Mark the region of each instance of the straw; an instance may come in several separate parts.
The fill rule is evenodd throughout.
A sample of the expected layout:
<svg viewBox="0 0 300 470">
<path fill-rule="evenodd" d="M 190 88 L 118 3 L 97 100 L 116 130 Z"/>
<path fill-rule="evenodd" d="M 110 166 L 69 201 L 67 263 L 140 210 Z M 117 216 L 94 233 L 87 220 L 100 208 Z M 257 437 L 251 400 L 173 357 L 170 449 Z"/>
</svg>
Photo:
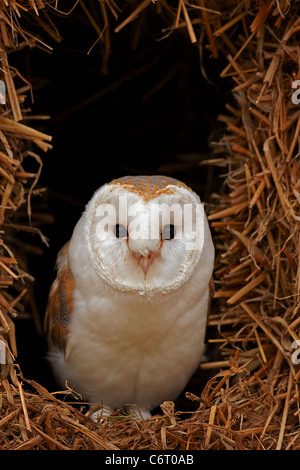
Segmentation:
<svg viewBox="0 0 300 470">
<path fill-rule="evenodd" d="M 224 184 L 207 209 L 216 249 L 214 309 L 208 316 L 208 326 L 217 326 L 219 336 L 207 341 L 219 345 L 220 359 L 199 364 L 200 373 L 209 369 L 212 374 L 202 391 L 185 394 L 193 410 L 187 414 L 172 402 L 162 403 L 158 414 L 143 422 L 126 416 L 121 409 L 97 423 L 89 419 L 85 406 L 69 388 L 61 401 L 58 393 L 50 393 L 41 385 L 24 377 L 17 365 L 17 349 L 13 320 L 16 314 L 20 319 L 27 309 L 33 280 L 22 260 L 14 253 L 15 246 L 33 252 L 39 247 L 23 245 L 18 236 L 19 230 L 35 233 L 48 243 L 39 228 L 30 223 L 36 216 L 30 201 L 40 190 L 38 183 L 43 160 L 37 152 L 51 150 L 51 136 L 23 123 L 28 113 L 23 107 L 25 88 L 17 92 L 15 84 L 16 71 L 10 67 L 8 50 L 15 47 L 17 34 L 26 46 L 51 49 L 43 39 L 43 30 L 55 40 L 61 40 L 53 20 L 55 13 L 66 16 L 77 13 L 75 6 L 67 13 L 60 12 L 48 2 L 12 0 L 1 4 L 1 39 L 2 77 L 7 86 L 7 110 L 0 109 L 0 218 L 1 222 L 0 285 L 0 338 L 6 346 L 7 363 L 0 369 L 0 449 L 121 450 L 212 450 L 300 449 L 299 365 L 295 359 L 300 335 L 299 303 L 300 297 L 300 220 L 299 111 L 292 102 L 292 82 L 299 77 L 300 59 L 298 40 L 299 24 L 299 6 L 297 2 L 267 1 L 252 5 L 247 2 L 190 2 L 183 0 L 173 3 L 167 0 L 126 2 L 105 0 L 99 4 L 99 18 L 92 16 L 89 2 L 82 2 L 80 10 L 104 45 L 104 68 L 110 53 L 110 39 L 113 34 L 130 30 L 136 42 L 140 33 L 148 30 L 156 14 L 167 42 L 169 35 L 184 31 L 191 46 L 209 49 L 211 62 L 222 56 L 226 63 L 220 75 L 232 89 L 233 99 L 218 116 L 224 132 L 219 142 L 212 142 L 212 158 L 201 163 L 222 167 Z M 38 37 L 21 26 L 24 16 L 42 29 Z M 36 173 L 26 171 L 24 158 L 34 158 L 39 168 Z M 28 224 L 18 221 L 19 213 L 28 217 Z M 7 231 L 14 242 L 8 246 L 4 235 Z M 34 301 L 28 310 L 35 312 Z"/>
</svg>

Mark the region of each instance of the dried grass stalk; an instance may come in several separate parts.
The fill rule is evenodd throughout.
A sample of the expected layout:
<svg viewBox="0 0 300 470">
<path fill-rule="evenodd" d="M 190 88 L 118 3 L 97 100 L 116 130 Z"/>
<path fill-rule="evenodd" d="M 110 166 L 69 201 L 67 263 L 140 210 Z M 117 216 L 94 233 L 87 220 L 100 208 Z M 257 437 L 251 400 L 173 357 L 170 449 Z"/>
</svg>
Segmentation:
<svg viewBox="0 0 300 470">
<path fill-rule="evenodd" d="M 215 270 L 217 310 L 208 318 L 208 323 L 219 325 L 221 362 L 205 365 L 221 369 L 207 383 L 200 396 L 186 394 L 195 403 L 195 411 L 188 416 L 174 409 L 174 403 L 166 402 L 161 405 L 162 414 L 145 421 L 135 421 L 117 412 L 99 424 L 94 423 L 79 409 L 51 394 L 40 385 L 25 379 L 12 363 L 17 350 L 14 338 L 12 318 L 21 306 L 28 287 L 20 284 L 31 277 L 20 268 L 18 259 L 3 237 L 1 241 L 0 273 L 0 335 L 7 350 L 7 364 L 1 365 L 0 400 L 0 449 L 218 449 L 300 449 L 299 366 L 293 358 L 293 342 L 300 339 L 299 301 L 300 297 L 300 253 L 299 249 L 300 193 L 299 145 L 300 111 L 292 101 L 291 83 L 299 77 L 300 59 L 298 42 L 299 10 L 298 2 L 260 1 L 257 8 L 250 12 L 248 2 L 210 2 L 209 9 L 203 0 L 191 4 L 186 0 L 170 4 L 168 0 L 131 2 L 127 9 L 119 1 L 105 0 L 98 9 L 104 15 L 105 31 L 100 40 L 107 41 L 113 24 L 117 21 L 116 31 L 133 26 L 142 12 L 145 17 L 150 9 L 168 20 L 166 30 L 174 31 L 184 27 L 193 43 L 201 37 L 202 28 L 212 56 L 226 55 L 228 63 L 220 75 L 231 81 L 236 103 L 227 105 L 229 115 L 219 117 L 226 127 L 223 138 L 218 142 L 215 158 L 209 163 L 229 168 L 223 191 L 216 199 L 217 203 L 209 215 L 218 255 Z M 44 150 L 49 148 L 50 137 L 18 123 L 20 101 L 13 87 L 15 76 L 3 52 L 8 81 L 10 107 L 8 113 L 0 113 L 0 198 L 0 216 L 3 230 L 30 230 L 29 226 L 16 224 L 13 216 L 30 198 L 39 175 L 29 175 L 24 166 L 24 157 L 34 157 L 41 167 L 41 161 L 26 150 L 20 159 L 16 151 L 32 142 Z M 20 21 L 11 27 L 11 10 L 19 17 L 31 13 L 37 15 L 47 4 L 42 1 L 12 1 L 1 4 L 0 34 L 4 52 L 13 47 L 16 32 L 29 44 L 47 47 L 41 40 L 22 30 Z M 90 25 L 101 33 L 102 27 Z M 8 290 L 17 286 L 17 293 Z"/>
</svg>

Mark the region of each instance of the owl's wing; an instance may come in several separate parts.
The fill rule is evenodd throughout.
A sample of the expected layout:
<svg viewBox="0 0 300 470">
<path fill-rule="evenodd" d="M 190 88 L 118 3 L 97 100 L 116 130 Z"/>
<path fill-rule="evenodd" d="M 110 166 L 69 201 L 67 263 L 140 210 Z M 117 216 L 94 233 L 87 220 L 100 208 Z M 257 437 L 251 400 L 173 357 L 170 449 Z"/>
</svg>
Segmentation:
<svg viewBox="0 0 300 470">
<path fill-rule="evenodd" d="M 45 330 L 50 350 L 57 349 L 65 352 L 66 348 L 66 343 L 67 329 L 73 306 L 73 301 L 74 279 L 69 267 L 67 254 L 68 250 L 68 243 L 59 251 L 57 259 L 57 276 L 51 287 L 45 318 Z"/>
</svg>

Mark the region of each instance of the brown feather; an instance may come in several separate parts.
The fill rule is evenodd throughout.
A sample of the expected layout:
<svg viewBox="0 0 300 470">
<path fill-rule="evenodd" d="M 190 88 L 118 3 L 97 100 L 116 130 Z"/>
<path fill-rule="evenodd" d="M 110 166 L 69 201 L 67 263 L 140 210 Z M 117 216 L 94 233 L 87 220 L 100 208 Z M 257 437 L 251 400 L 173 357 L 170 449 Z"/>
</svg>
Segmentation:
<svg viewBox="0 0 300 470">
<path fill-rule="evenodd" d="M 68 324 L 72 312 L 73 306 L 74 279 L 69 267 L 67 254 L 68 248 L 68 242 L 59 252 L 57 260 L 57 276 L 51 287 L 45 319 L 45 328 L 50 350 L 57 349 L 64 351 L 66 350 L 66 339 L 68 331 Z"/>
<path fill-rule="evenodd" d="M 178 180 L 173 178 L 159 175 L 149 176 L 144 175 L 140 176 L 128 176 L 122 177 L 118 179 L 113 180 L 110 184 L 119 184 L 129 191 L 134 192 L 139 194 L 146 200 L 152 199 L 162 193 L 173 193 L 173 189 L 167 187 L 171 185 L 184 188 L 190 190 L 185 184 Z"/>
</svg>

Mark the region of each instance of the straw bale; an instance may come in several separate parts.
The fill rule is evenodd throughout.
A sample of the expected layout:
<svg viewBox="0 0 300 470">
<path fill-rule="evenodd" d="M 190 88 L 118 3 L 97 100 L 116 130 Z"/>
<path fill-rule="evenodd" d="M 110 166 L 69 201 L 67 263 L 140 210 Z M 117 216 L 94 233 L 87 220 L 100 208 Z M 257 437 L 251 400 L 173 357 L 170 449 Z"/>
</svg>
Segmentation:
<svg viewBox="0 0 300 470">
<path fill-rule="evenodd" d="M 216 207 L 210 212 L 209 216 L 219 254 L 215 268 L 216 296 L 219 301 L 219 320 L 214 315 L 223 338 L 220 344 L 223 356 L 238 350 L 240 354 L 252 351 L 257 361 L 256 367 L 249 363 L 251 375 L 242 379 L 244 390 L 251 395 L 250 383 L 256 386 L 256 393 L 251 398 L 257 403 L 263 398 L 272 405 L 265 416 L 266 410 L 257 411 L 255 418 L 261 423 L 273 423 L 276 416 L 279 420 L 280 428 L 271 433 L 273 441 L 271 448 L 298 448 L 300 442 L 299 425 L 298 390 L 299 367 L 295 352 L 299 346 L 299 197 L 299 138 L 300 108 L 292 102 L 293 83 L 299 76 L 299 6 L 296 2 L 287 9 L 287 3 L 260 2 L 254 18 L 243 16 L 243 4 L 239 4 L 240 18 L 234 38 L 235 55 L 227 52 L 228 64 L 221 73 L 222 78 L 232 77 L 234 102 L 228 105 L 229 115 L 220 115 L 220 119 L 226 126 L 227 130 L 219 143 L 215 146 L 216 154 L 222 154 L 219 164 L 227 160 L 227 169 L 223 194 L 217 196 Z M 229 15 L 224 24 L 217 31 L 217 37 L 221 39 L 228 26 L 233 27 Z M 266 448 L 262 440 L 258 446 Z M 252 413 L 248 418 L 255 419 Z"/>
<path fill-rule="evenodd" d="M 43 192 L 43 188 L 38 187 L 38 182 L 42 168 L 42 161 L 35 149 L 46 151 L 51 148 L 51 136 L 30 127 L 27 122 L 31 112 L 23 105 L 27 95 L 31 93 L 31 86 L 14 67 L 10 66 L 9 55 L 27 45 L 32 47 L 40 40 L 21 26 L 19 20 L 24 14 L 28 21 L 32 13 L 36 16 L 38 10 L 34 1 L 24 2 L 9 1 L 0 3 L 0 52 L 1 66 L 0 75 L 1 85 L 0 126 L 0 243 L 0 384 L 0 422 L 2 431 L 12 419 L 19 420 L 18 410 L 11 410 L 7 413 L 5 407 L 6 400 L 10 407 L 15 407 L 14 393 L 10 382 L 11 374 L 15 374 L 14 363 L 17 359 L 18 351 L 15 334 L 14 319 L 26 315 L 25 309 L 34 310 L 31 300 L 31 296 L 33 279 L 26 266 L 27 253 L 31 246 L 22 244 L 21 232 L 37 233 L 44 244 L 48 242 L 39 229 L 36 218 L 31 209 L 31 202 L 33 197 Z M 26 395 L 18 381 L 18 395 L 24 412 L 22 417 L 27 427 L 30 426 L 26 405 Z M 40 317 L 33 315 L 38 329 L 40 326 Z M 39 9 L 45 5 L 40 0 Z M 32 249 L 38 251 L 38 246 L 32 246 Z"/>
<path fill-rule="evenodd" d="M 171 401 L 161 404 L 161 413 L 146 421 L 138 421 L 118 411 L 98 424 L 89 420 L 82 405 L 72 406 L 75 399 L 71 390 L 64 391 L 71 401 L 59 400 L 59 393 L 50 393 L 40 385 L 23 377 L 21 371 L 11 363 L 17 352 L 12 319 L 26 292 L 26 285 L 19 286 L 17 295 L 8 292 L 29 277 L 5 239 L 5 230 L 30 230 L 31 226 L 15 221 L 14 217 L 25 204 L 30 217 L 30 197 L 35 194 L 41 165 L 40 157 L 28 146 L 29 141 L 47 151 L 51 138 L 19 123 L 23 116 L 21 99 L 14 85 L 15 71 L 10 68 L 7 53 L 14 43 L 16 30 L 27 42 L 46 47 L 42 40 L 20 29 L 19 21 L 12 30 L 9 13 L 14 9 L 17 17 L 27 11 L 37 16 L 44 6 L 42 1 L 16 2 L 1 6 L 1 57 L 9 98 L 8 112 L 3 109 L 0 116 L 0 179 L 2 235 L 0 313 L 1 335 L 11 360 L 3 367 L 0 394 L 0 449 L 241 449 L 300 449 L 299 404 L 299 384 L 300 371 L 296 354 L 300 338 L 299 300 L 300 282 L 299 222 L 300 218 L 299 147 L 300 107 L 293 97 L 298 88 L 292 88 L 293 82 L 299 78 L 300 62 L 299 39 L 300 23 L 298 2 L 262 0 L 258 2 L 213 2 L 181 0 L 175 4 L 166 0 L 128 2 L 123 11 L 120 1 L 105 0 L 99 3 L 101 22 L 96 21 L 89 2 L 79 2 L 104 45 L 104 61 L 110 53 L 110 36 L 128 27 L 135 27 L 140 31 L 146 16 L 155 13 L 164 23 L 162 36 L 185 31 L 194 47 L 207 48 L 213 60 L 223 56 L 228 62 L 219 75 L 232 84 L 233 101 L 226 104 L 227 114 L 220 114 L 219 119 L 225 126 L 222 140 L 212 143 L 214 155 L 206 164 L 220 166 L 224 172 L 224 183 L 221 193 L 213 195 L 209 215 L 217 252 L 215 272 L 215 307 L 208 319 L 208 325 L 217 325 L 221 337 L 208 339 L 220 345 L 221 361 L 201 365 L 201 369 L 217 367 L 219 371 L 208 382 L 199 396 L 187 392 L 187 398 L 195 404 L 195 411 L 188 414 L 176 409 Z M 24 166 L 24 157 L 34 157 L 39 166 L 38 173 L 29 175 Z M 59 34 L 50 21 L 47 26 L 58 41 Z"/>
<path fill-rule="evenodd" d="M 39 234 L 43 242 L 48 242 L 36 225 L 35 215 L 31 210 L 31 201 L 33 196 L 39 194 L 44 190 L 37 186 L 42 167 L 42 160 L 36 152 L 36 147 L 45 151 L 51 148 L 51 136 L 37 130 L 27 125 L 26 122 L 30 116 L 29 110 L 22 106 L 28 92 L 31 92 L 31 87 L 18 71 L 9 65 L 9 54 L 22 48 L 27 44 L 31 47 L 39 40 L 21 27 L 19 21 L 20 14 L 31 13 L 33 9 L 36 17 L 36 7 L 35 2 L 18 2 L 12 1 L 1 4 L 0 13 L 1 34 L 0 39 L 1 68 L 0 77 L 2 88 L 6 93 L 2 97 L 0 111 L 0 221 L 1 225 L 0 242 L 0 305 L 1 377 L 6 376 L 8 367 L 17 355 L 17 347 L 14 332 L 13 318 L 23 313 L 24 301 L 32 286 L 32 276 L 27 272 L 24 249 L 20 248 L 20 232 L 29 232 Z M 39 2 L 39 8 L 43 8 L 43 2 Z M 30 161 L 30 171 L 26 170 Z"/>
</svg>

